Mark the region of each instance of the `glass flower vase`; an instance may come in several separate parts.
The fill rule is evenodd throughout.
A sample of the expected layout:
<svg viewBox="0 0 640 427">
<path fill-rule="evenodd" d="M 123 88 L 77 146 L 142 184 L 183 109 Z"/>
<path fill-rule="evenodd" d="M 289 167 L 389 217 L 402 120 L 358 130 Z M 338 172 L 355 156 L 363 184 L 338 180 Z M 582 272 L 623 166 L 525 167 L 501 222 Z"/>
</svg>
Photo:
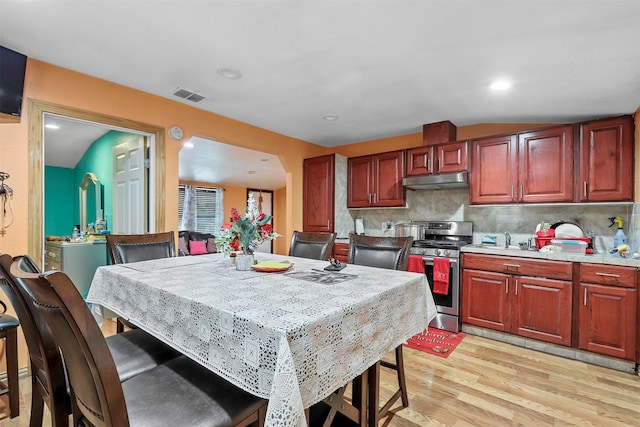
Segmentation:
<svg viewBox="0 0 640 427">
<path fill-rule="evenodd" d="M 238 253 L 236 257 L 236 270 L 241 271 L 247 271 L 251 269 L 251 265 L 255 264 L 254 263 L 254 256 L 251 252 L 251 254 L 243 253 Z"/>
</svg>

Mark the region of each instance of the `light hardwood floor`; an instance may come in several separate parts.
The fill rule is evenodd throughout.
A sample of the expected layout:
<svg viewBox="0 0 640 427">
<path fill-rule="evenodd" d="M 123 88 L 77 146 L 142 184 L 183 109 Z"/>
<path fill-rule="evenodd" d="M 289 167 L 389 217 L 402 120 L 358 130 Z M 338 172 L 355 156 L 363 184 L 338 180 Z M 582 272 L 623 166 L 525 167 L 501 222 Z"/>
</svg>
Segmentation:
<svg viewBox="0 0 640 427">
<path fill-rule="evenodd" d="M 614 426 L 640 426 L 640 380 L 638 376 L 559 357 L 468 334 L 447 360 L 408 348 L 404 351 L 410 401 L 410 407 L 398 411 L 389 419 L 383 420 L 379 425 L 388 427 L 461 426 Z M 10 427 L 28 427 L 30 393 L 28 380 L 23 379 L 21 383 L 23 399 L 20 418 L 11 420 L 0 417 L 0 425 Z M 383 397 L 388 394 L 386 388 L 394 377 L 383 369 Z"/>
</svg>

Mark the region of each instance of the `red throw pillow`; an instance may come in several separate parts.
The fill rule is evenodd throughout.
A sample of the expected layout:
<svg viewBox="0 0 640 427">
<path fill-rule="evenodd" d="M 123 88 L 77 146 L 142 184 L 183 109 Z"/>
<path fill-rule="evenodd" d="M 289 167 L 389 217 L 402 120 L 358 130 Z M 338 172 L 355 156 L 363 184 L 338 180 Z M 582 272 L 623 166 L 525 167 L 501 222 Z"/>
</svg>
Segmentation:
<svg viewBox="0 0 640 427">
<path fill-rule="evenodd" d="M 189 245 L 190 249 L 190 254 L 193 255 L 203 254 L 207 254 L 206 242 L 202 241 L 195 241 L 191 240 Z"/>
</svg>

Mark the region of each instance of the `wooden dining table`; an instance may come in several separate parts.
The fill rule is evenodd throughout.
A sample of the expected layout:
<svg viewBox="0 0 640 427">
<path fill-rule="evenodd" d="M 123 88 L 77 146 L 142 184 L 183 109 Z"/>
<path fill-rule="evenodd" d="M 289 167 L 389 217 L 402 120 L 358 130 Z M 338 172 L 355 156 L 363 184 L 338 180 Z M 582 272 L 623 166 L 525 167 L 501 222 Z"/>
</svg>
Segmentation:
<svg viewBox="0 0 640 427">
<path fill-rule="evenodd" d="M 231 263 L 230 258 L 219 254 L 179 257 L 98 267 L 86 300 L 98 318 L 105 308 L 133 323 L 244 390 L 269 400 L 265 426 L 306 426 L 305 409 L 322 400 L 381 360 L 384 355 L 427 327 L 436 314 L 436 307 L 424 274 L 351 265 L 338 272 L 325 271 L 328 262 L 256 252 L 256 260 L 290 261 L 292 267 L 282 272 L 238 271 Z"/>
</svg>

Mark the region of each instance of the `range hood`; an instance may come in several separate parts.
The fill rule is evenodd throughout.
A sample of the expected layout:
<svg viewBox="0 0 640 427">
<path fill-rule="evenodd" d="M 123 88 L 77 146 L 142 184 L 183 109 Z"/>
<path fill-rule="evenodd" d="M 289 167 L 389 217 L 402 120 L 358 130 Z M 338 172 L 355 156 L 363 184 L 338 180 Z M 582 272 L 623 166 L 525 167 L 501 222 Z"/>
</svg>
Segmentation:
<svg viewBox="0 0 640 427">
<path fill-rule="evenodd" d="M 464 171 L 465 172 L 447 173 L 431 175 L 410 176 L 410 177 L 403 178 L 403 187 L 414 190 L 435 190 L 451 188 L 468 188 L 468 172 Z"/>
</svg>

